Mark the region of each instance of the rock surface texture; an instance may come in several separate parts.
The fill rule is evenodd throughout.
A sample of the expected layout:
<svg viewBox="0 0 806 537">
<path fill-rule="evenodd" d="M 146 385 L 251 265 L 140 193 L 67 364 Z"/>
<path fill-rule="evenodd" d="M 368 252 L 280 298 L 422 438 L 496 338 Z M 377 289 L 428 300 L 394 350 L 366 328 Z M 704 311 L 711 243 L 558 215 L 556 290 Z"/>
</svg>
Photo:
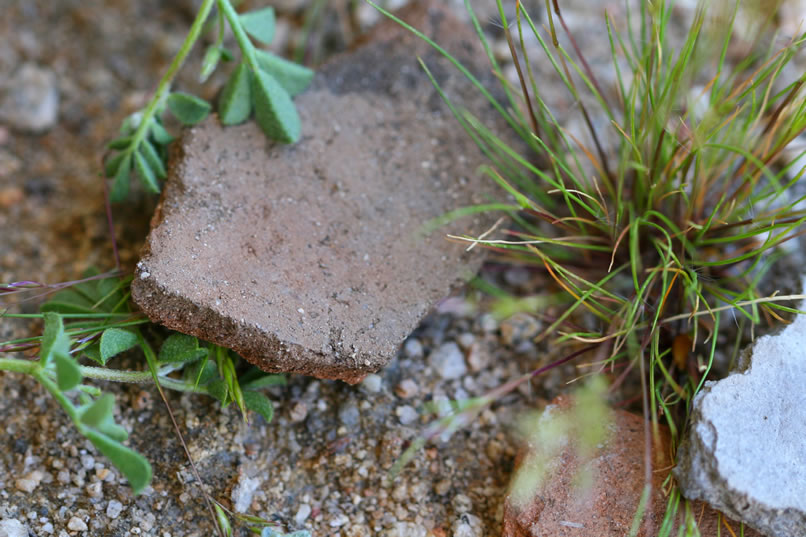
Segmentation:
<svg viewBox="0 0 806 537">
<path fill-rule="evenodd" d="M 478 268 L 483 256 L 446 241 L 445 233 L 481 234 L 490 225 L 489 216 L 462 219 L 424 238 L 417 232 L 424 223 L 451 210 L 487 201 L 494 188 L 477 170 L 485 161 L 416 62 L 421 55 L 444 90 L 456 101 L 490 124 L 499 116 L 471 85 L 433 49 L 392 22 L 379 26 L 363 46 L 321 68 L 311 88 L 296 100 L 303 124 L 303 139 L 294 146 L 271 145 L 253 123 L 224 129 L 213 119 L 188 131 L 174 160 L 132 288 L 134 299 L 153 321 L 231 348 L 264 370 L 291 372 L 355 382 L 383 366 L 432 305 Z M 476 37 L 445 10 L 432 8 L 402 15 L 428 35 L 438 35 L 445 47 L 477 72 L 485 71 Z"/>
<path fill-rule="evenodd" d="M 708 382 L 693 402 L 691 431 L 678 456 L 678 464 L 675 474 L 686 497 L 705 500 L 715 507 L 771 536 L 790 537 L 806 535 L 806 398 L 803 387 L 806 383 L 806 361 L 803 356 L 806 345 L 806 316 L 800 315 L 779 334 L 761 337 L 752 348 L 740 371 L 716 382 Z"/>
<path fill-rule="evenodd" d="M 622 537 L 630 534 L 645 484 L 644 463 L 644 422 L 642 417 L 622 410 L 609 412 L 606 439 L 598 444 L 587 456 L 580 456 L 576 439 L 582 431 L 575 431 L 563 440 L 560 455 L 548 459 L 545 477 L 527 502 L 518 502 L 511 492 L 505 503 L 502 537 Z M 636 535 L 646 537 L 658 536 L 666 511 L 668 498 L 663 492 L 663 484 L 672 465 L 670 457 L 670 436 L 667 428 L 660 426 L 658 443 L 653 448 L 652 495 L 643 520 Z M 731 535 L 730 531 L 749 537 L 761 537 L 760 533 L 745 527 L 742 534 L 738 523 L 726 520 L 716 511 L 706 507 L 699 501 L 691 507 L 702 536 Z M 561 416 L 572 417 L 573 399 L 566 395 L 554 399 L 540 419 L 544 427 L 547 420 Z M 519 471 L 531 471 L 542 459 L 540 445 L 524 445 L 518 456 Z M 675 535 L 682 522 L 684 508 L 681 502 L 673 531 L 668 534 Z M 587 476 L 590 488 L 584 489 L 576 485 Z"/>
</svg>

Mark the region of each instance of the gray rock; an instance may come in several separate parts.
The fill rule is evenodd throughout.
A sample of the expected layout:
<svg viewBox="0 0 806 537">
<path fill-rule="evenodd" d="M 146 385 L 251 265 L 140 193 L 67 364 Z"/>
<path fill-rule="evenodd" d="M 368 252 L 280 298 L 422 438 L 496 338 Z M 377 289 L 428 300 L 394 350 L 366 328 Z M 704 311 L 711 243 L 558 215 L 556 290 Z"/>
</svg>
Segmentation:
<svg viewBox="0 0 806 537">
<path fill-rule="evenodd" d="M 806 316 L 800 315 L 779 334 L 760 338 L 754 345 L 747 369 L 733 374 L 718 382 L 708 382 L 693 401 L 691 432 L 679 451 L 675 474 L 685 496 L 691 499 L 703 499 L 719 510 L 771 536 L 778 537 L 806 536 L 806 396 L 803 388 L 806 384 L 806 361 L 803 356 L 806 345 Z"/>
<path fill-rule="evenodd" d="M 119 501 L 114 499 L 109 501 L 106 510 L 106 515 L 112 519 L 116 519 L 120 515 L 124 508 L 123 504 Z"/>
<path fill-rule="evenodd" d="M 464 355 L 458 345 L 454 342 L 448 342 L 435 349 L 429 356 L 429 362 L 439 376 L 444 379 L 454 379 L 459 378 L 467 372 L 467 368 Z"/>
<path fill-rule="evenodd" d="M 18 519 L 5 519 L 0 522 L 0 537 L 28 537 L 28 532 L 24 525 Z"/>
<path fill-rule="evenodd" d="M 360 420 L 360 412 L 356 404 L 352 402 L 340 406 L 338 413 L 339 422 L 348 427 L 353 427 L 359 424 Z"/>
<path fill-rule="evenodd" d="M 54 72 L 47 68 L 43 68 L 31 63 L 24 63 L 7 83 L 5 88 L 0 88 L 0 121 L 15 129 L 26 132 L 37 133 L 45 132 L 55 125 L 58 117 L 59 101 L 59 94 L 57 78 Z"/>
<path fill-rule="evenodd" d="M 213 118 L 187 132 L 170 167 L 170 175 L 132 286 L 133 298 L 153 321 L 231 348 L 264 370 L 291 372 L 355 382 L 386 364 L 431 306 L 478 268 L 483 256 L 444 239 L 445 233 L 480 233 L 487 229 L 495 215 L 472 215 L 424 237 L 417 233 L 422 224 L 457 208 L 480 203 L 499 193 L 498 188 L 477 170 L 486 159 L 456 121 L 417 62 L 421 56 L 443 88 L 455 100 L 505 136 L 498 114 L 471 84 L 434 50 L 395 24 L 381 24 L 365 46 L 321 68 L 310 90 L 296 99 L 303 126 L 303 139 L 292 147 L 269 144 L 254 123 L 223 129 Z M 472 31 L 443 8 L 407 13 L 405 19 L 432 35 L 477 73 L 489 71 Z"/>
</svg>

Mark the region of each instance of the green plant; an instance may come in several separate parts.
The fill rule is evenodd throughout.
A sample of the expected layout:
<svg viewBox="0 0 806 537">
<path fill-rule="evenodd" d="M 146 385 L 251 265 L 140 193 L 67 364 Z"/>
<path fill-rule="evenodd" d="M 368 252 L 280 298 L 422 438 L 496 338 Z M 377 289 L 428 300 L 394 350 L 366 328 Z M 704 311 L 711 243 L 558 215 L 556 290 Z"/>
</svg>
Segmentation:
<svg viewBox="0 0 806 537">
<path fill-rule="evenodd" d="M 495 250 L 503 261 L 532 267 L 546 276 L 545 295 L 504 300 L 501 310 L 525 309 L 544 320 L 546 328 L 536 339 L 568 354 L 553 367 L 584 351 L 594 357 L 581 372 L 611 376 L 610 392 L 625 388 L 626 377 L 639 379 L 640 393 L 623 395 L 641 401 L 645 417 L 655 430 L 664 420 L 676 442 L 687 417 L 689 403 L 706 379 L 717 374 L 718 337 L 730 331 L 728 312 L 738 321 L 732 347 L 737 353 L 746 329 L 799 312 L 783 303 L 804 297 L 764 293 L 765 277 L 773 263 L 787 253 L 782 246 L 804 233 L 804 197 L 793 193 L 804 172 L 793 168 L 799 156 L 785 155 L 794 140 L 806 130 L 805 76 L 778 88 L 783 69 L 803 45 L 803 35 L 776 49 L 767 35 L 774 10 L 761 11 L 769 16 L 747 32 L 756 32 L 749 41 L 759 46 L 732 66 L 727 55 L 741 3 L 699 3 L 682 45 L 673 46 L 668 39 L 673 5 L 667 2 L 639 2 L 640 14 L 628 12 L 625 31 L 607 14 L 605 20 L 616 81 L 615 95 L 606 92 L 568 29 L 557 1 L 546 0 L 547 28 L 540 29 L 520 2 L 515 2 L 515 21 L 508 20 L 501 0 L 497 7 L 519 80 L 510 85 L 468 1 L 464 3 L 507 100 L 499 103 L 473 75 L 433 41 L 374 4 L 376 8 L 413 31 L 447 57 L 484 94 L 520 136 L 531 155 L 511 146 L 444 94 L 433 81 L 461 125 L 491 160 L 485 171 L 515 202 L 462 208 L 441 220 L 476 211 L 503 210 L 514 223 L 500 237 L 450 237 Z M 527 38 L 535 40 L 577 107 L 588 130 L 589 143 L 567 130 L 543 99 L 544 89 L 533 73 Z M 461 423 L 536 372 L 508 384 L 426 431 L 421 441 L 456 422 Z M 555 27 L 563 27 L 570 50 L 561 45 Z M 646 465 L 651 468 L 651 440 L 647 434 Z M 689 92 L 694 83 L 703 84 L 697 95 Z M 546 314 L 546 304 L 559 313 Z M 604 117 L 601 127 L 592 119 Z"/>
<path fill-rule="evenodd" d="M 243 122 L 254 112 L 256 120 L 267 137 L 285 143 L 297 142 L 301 131 L 300 122 L 292 97 L 304 90 L 312 80 L 313 71 L 254 46 L 251 39 L 268 45 L 274 37 L 275 15 L 272 8 L 264 8 L 242 14 L 236 12 L 230 0 L 204 0 L 184 42 L 159 83 L 153 96 L 145 107 L 123 120 L 118 137 L 108 144 L 109 154 L 105 160 L 104 175 L 113 179 L 110 195 L 111 201 L 121 201 L 128 196 L 130 175 L 135 172 L 147 191 L 156 193 L 160 191 L 159 181 L 166 177 L 167 146 L 175 139 L 163 125 L 163 115 L 167 110 L 184 125 L 194 125 L 205 119 L 211 110 L 211 105 L 198 97 L 185 93 L 171 91 L 172 82 L 202 32 L 214 6 L 217 6 L 216 20 L 217 38 L 206 50 L 200 75 L 202 81 L 207 79 L 222 60 L 231 61 L 235 55 L 224 46 L 225 29 L 230 27 L 242 56 L 224 87 L 218 104 L 219 118 L 225 126 Z"/>
</svg>

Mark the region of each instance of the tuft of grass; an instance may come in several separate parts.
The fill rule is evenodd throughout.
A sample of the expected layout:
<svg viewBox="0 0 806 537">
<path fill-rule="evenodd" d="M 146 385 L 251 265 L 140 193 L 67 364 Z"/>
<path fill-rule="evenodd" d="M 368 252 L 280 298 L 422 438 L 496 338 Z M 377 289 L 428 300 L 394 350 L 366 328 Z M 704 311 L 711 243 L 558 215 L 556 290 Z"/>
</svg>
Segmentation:
<svg viewBox="0 0 806 537">
<path fill-rule="evenodd" d="M 480 236 L 453 236 L 449 239 L 493 250 L 501 261 L 530 267 L 546 276 L 545 296 L 509 299 L 501 310 L 523 309 L 544 320 L 546 329 L 536 338 L 568 356 L 586 348 L 592 357 L 579 374 L 608 376 L 611 391 L 641 402 L 647 425 L 645 464 L 651 470 L 651 434 L 662 422 L 669 426 L 675 446 L 686 422 L 691 400 L 707 379 L 724 370 L 722 346 L 738 350 L 747 333 L 762 323 L 775 324 L 798 311 L 786 304 L 803 296 L 770 294 L 767 277 L 774 263 L 791 251 L 806 222 L 803 190 L 797 188 L 805 170 L 795 168 L 804 151 L 792 156 L 794 142 L 806 129 L 806 102 L 803 87 L 806 75 L 785 84 L 782 74 L 806 38 L 770 35 L 775 10 L 756 5 L 759 23 L 743 28 L 753 46 L 745 58 L 730 62 L 727 55 L 738 19 L 749 3 L 699 2 L 682 43 L 670 42 L 673 2 L 640 2 L 637 14 L 627 5 L 627 21 L 617 21 L 603 12 L 615 81 L 613 91 L 603 86 L 567 26 L 558 2 L 546 0 L 547 23 L 542 28 L 520 2 L 514 2 L 514 19 L 508 20 L 502 0 L 496 3 L 518 78 L 514 84 L 507 80 L 468 1 L 464 4 L 507 100 L 498 103 L 486 88 L 479 88 L 520 135 L 529 152 L 511 146 L 444 94 L 433 77 L 433 81 L 461 125 L 491 160 L 483 171 L 507 193 L 511 203 L 458 209 L 455 214 L 491 209 L 509 215 L 511 224 Z M 570 131 L 546 102 L 547 90 L 534 74 L 534 62 L 549 62 L 586 128 L 584 135 Z M 422 37 L 448 58 L 478 87 L 480 83 L 434 42 L 379 7 L 375 7 Z M 487 405 L 515 386 L 511 383 L 484 399 Z M 542 57 L 532 58 L 526 41 L 537 42 Z M 543 309 L 548 302 L 560 312 L 550 317 Z M 624 380 L 636 379 L 637 393 Z"/>
</svg>

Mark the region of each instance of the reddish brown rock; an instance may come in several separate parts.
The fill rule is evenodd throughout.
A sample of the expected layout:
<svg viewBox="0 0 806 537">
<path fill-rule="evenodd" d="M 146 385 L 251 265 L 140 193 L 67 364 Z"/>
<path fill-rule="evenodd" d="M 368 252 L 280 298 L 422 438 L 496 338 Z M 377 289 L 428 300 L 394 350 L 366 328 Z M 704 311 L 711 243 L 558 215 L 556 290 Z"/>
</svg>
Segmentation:
<svg viewBox="0 0 806 537">
<path fill-rule="evenodd" d="M 579 456 L 574 434 L 570 435 L 560 455 L 550 460 L 546 477 L 528 502 L 519 505 L 511 494 L 505 501 L 502 537 L 623 537 L 629 535 L 644 487 L 644 422 L 642 417 L 625 411 L 610 411 L 607 439 L 594 448 L 592 455 L 584 459 Z M 667 507 L 668 486 L 662 487 L 672 467 L 669 433 L 667 427 L 660 427 L 659 441 L 653 447 L 652 495 L 638 533 L 637 537 L 653 537 L 658 535 Z M 743 535 L 739 523 L 725 519 L 721 514 L 700 502 L 693 502 L 692 514 L 703 537 L 731 535 L 730 530 L 745 537 L 764 537 L 761 533 L 745 526 Z M 528 470 L 533 456 L 540 453 L 540 446 L 531 444 L 523 447 L 518 457 L 518 471 Z M 551 412 L 568 413 L 572 407 L 573 399 L 562 395 L 552 402 Z M 575 483 L 583 469 L 593 476 L 590 488 L 581 490 Z M 685 507 L 681 499 L 675 528 L 669 535 L 676 535 Z"/>
<path fill-rule="evenodd" d="M 445 240 L 445 233 L 482 233 L 494 217 L 465 218 L 426 237 L 417 234 L 422 224 L 451 210 L 487 201 L 496 188 L 477 170 L 486 160 L 443 102 L 416 61 L 420 54 L 441 85 L 456 101 L 489 123 L 501 120 L 479 93 L 434 50 L 395 24 L 387 23 L 371 36 L 367 44 L 320 69 L 310 90 L 296 99 L 303 126 L 303 139 L 294 146 L 269 144 L 253 123 L 224 129 L 213 119 L 187 131 L 171 164 L 170 174 L 132 285 L 134 300 L 153 321 L 231 348 L 266 371 L 291 372 L 355 382 L 386 364 L 399 345 L 433 304 L 477 269 L 483 256 Z M 443 9 L 422 9 L 403 15 L 480 74 L 489 70 L 472 32 Z"/>
</svg>

